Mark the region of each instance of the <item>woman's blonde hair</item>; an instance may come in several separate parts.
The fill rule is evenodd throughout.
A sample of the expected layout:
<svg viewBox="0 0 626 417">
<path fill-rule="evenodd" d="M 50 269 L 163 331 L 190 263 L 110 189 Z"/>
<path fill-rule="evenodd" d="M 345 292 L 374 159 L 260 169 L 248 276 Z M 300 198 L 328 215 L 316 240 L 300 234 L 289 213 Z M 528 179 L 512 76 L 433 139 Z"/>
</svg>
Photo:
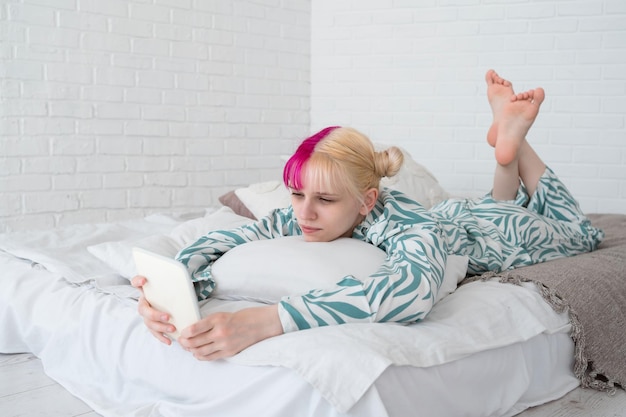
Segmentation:
<svg viewBox="0 0 626 417">
<path fill-rule="evenodd" d="M 391 177 L 397 174 L 401 167 L 404 159 L 403 153 L 399 148 L 392 146 L 383 151 L 376 151 L 368 137 L 353 128 L 333 126 L 326 128 L 304 140 L 285 166 L 283 177 L 286 186 L 297 190 L 303 188 L 304 183 L 320 191 L 333 190 L 344 192 L 361 201 L 366 190 L 373 188 L 379 189 L 381 177 Z"/>
</svg>

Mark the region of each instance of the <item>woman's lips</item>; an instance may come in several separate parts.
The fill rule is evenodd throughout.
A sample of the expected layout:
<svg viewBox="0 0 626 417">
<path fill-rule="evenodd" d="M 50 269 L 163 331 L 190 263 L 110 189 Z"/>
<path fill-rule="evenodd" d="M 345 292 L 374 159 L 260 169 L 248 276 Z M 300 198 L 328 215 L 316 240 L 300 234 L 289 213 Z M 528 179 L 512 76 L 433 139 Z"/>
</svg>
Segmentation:
<svg viewBox="0 0 626 417">
<path fill-rule="evenodd" d="M 307 234 L 311 234 L 316 232 L 320 230 L 320 229 L 308 226 L 302 225 L 300 225 L 300 227 L 303 233 Z"/>
</svg>

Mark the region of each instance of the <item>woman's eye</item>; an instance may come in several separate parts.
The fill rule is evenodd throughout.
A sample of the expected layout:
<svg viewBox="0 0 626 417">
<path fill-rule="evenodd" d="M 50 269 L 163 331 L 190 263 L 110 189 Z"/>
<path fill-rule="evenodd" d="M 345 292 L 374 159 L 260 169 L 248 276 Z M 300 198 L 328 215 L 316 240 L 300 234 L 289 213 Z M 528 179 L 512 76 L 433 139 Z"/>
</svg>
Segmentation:
<svg viewBox="0 0 626 417">
<path fill-rule="evenodd" d="M 320 197 L 319 200 L 324 203 L 330 203 L 334 202 L 334 200 L 322 197 Z"/>
</svg>

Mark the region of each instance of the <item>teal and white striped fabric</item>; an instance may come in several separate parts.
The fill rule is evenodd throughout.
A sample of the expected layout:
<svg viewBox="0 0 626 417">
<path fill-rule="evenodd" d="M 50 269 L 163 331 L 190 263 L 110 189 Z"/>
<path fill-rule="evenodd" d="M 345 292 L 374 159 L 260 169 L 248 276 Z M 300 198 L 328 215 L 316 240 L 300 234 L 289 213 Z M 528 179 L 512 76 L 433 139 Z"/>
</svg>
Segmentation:
<svg viewBox="0 0 626 417">
<path fill-rule="evenodd" d="M 432 208 L 433 214 L 440 218 L 448 236 L 452 253 L 462 253 L 469 256 L 469 272 L 477 274 L 489 271 L 497 272 L 587 252 L 595 250 L 605 235 L 602 231 L 593 227 L 580 209 L 578 203 L 549 167 L 541 178 L 535 193 L 529 198 L 523 185 L 518 190 L 517 198 L 513 201 L 504 202 L 492 199 L 490 194 L 482 198 L 473 200 L 447 200 Z"/>
<path fill-rule="evenodd" d="M 387 189 L 382 190 L 375 208 L 355 230 L 352 237 L 374 244 L 387 252 L 387 258 L 376 273 L 363 282 L 350 276 L 340 278 L 334 288 L 315 290 L 305 295 L 286 297 L 279 303 L 279 315 L 285 332 L 327 325 L 364 322 L 388 322 L 411 323 L 423 319 L 433 307 L 435 295 L 441 285 L 447 254 L 469 255 L 469 273 L 478 273 L 509 269 L 594 250 L 604 236 L 601 230 L 592 227 L 569 192 L 551 170 L 547 168 L 534 195 L 529 199 L 522 184 L 515 201 L 506 202 L 496 201 L 489 195 L 479 199 L 446 200 L 428 211 L 402 193 Z M 232 230 L 211 232 L 180 252 L 176 258 L 190 269 L 200 299 L 209 298 L 215 285 L 211 275 L 211 264 L 229 249 L 249 241 L 301 234 L 291 208 L 277 210 L 257 222 Z"/>
</svg>

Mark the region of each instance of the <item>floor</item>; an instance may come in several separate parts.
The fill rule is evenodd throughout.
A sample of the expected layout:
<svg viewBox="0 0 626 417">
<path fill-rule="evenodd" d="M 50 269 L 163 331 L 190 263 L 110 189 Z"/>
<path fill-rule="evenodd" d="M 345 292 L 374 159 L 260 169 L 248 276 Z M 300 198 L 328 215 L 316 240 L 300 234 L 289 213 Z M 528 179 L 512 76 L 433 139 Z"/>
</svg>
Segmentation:
<svg viewBox="0 0 626 417">
<path fill-rule="evenodd" d="M 54 417 L 99 417 L 85 403 L 76 398 L 45 374 L 39 359 L 29 354 L 5 355 L 0 353 L 0 417 L 33 417 L 37 416 Z M 558 400 L 523 412 L 517 417 L 626 417 L 626 392 L 622 389 L 612 396 L 605 393 L 592 390 L 577 389 Z"/>
<path fill-rule="evenodd" d="M 43 372 L 41 361 L 31 354 L 24 354 L 8 355 L 0 354 L 0 417 L 32 417 L 36 416 L 55 417 L 71 417 L 75 416 L 88 417 L 98 417 L 99 415 L 92 411 L 90 407 L 72 395 Z"/>
</svg>

